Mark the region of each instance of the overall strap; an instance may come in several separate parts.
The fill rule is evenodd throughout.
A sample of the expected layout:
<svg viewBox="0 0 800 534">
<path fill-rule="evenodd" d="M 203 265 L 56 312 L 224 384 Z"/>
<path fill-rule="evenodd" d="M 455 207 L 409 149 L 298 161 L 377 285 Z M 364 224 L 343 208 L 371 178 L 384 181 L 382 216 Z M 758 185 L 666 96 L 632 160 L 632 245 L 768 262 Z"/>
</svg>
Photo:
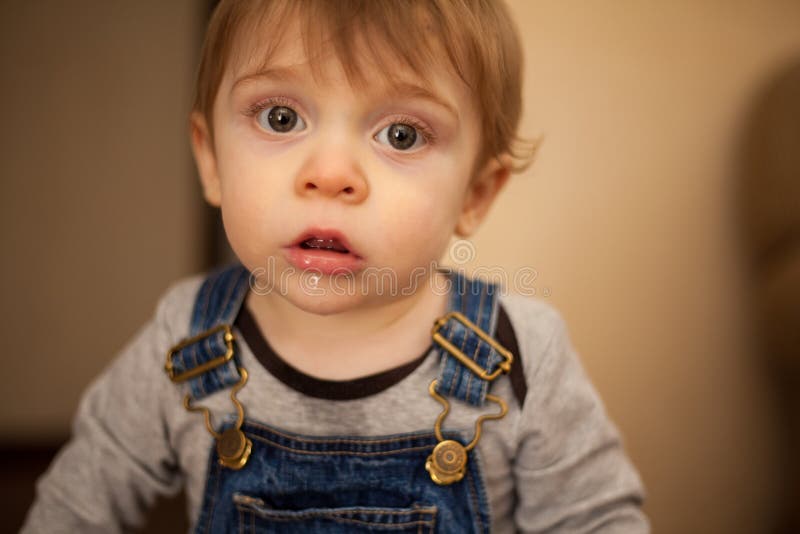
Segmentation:
<svg viewBox="0 0 800 534">
<path fill-rule="evenodd" d="M 172 348 L 167 355 L 166 371 L 174 383 L 187 382 L 189 386 L 189 395 L 192 400 L 199 400 L 220 390 L 228 388 L 238 383 L 242 379 L 238 370 L 238 355 L 232 330 L 233 323 L 248 292 L 250 272 L 238 262 L 210 273 L 201 286 L 197 294 L 191 318 L 189 338 Z"/>
<path fill-rule="evenodd" d="M 438 345 L 441 361 L 436 390 L 439 394 L 456 398 L 476 406 L 484 405 L 490 383 L 501 374 L 510 372 L 513 356 L 493 338 L 497 324 L 499 307 L 498 296 L 500 286 L 477 279 L 471 279 L 454 270 L 451 274 L 452 287 L 449 313 L 437 321 L 433 330 L 433 340 Z"/>
</svg>

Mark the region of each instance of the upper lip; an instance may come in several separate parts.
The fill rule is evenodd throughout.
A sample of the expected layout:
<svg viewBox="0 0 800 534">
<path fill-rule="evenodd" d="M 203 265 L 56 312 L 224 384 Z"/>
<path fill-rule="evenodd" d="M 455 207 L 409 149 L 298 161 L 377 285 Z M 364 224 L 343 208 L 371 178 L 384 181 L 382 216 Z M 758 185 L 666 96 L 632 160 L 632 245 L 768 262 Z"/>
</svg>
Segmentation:
<svg viewBox="0 0 800 534">
<path fill-rule="evenodd" d="M 346 248 L 349 253 L 361 257 L 354 249 L 347 238 L 343 233 L 336 229 L 314 228 L 310 228 L 305 230 L 292 241 L 290 246 L 299 246 L 304 242 L 312 238 L 326 240 L 337 240 L 342 246 Z"/>
</svg>

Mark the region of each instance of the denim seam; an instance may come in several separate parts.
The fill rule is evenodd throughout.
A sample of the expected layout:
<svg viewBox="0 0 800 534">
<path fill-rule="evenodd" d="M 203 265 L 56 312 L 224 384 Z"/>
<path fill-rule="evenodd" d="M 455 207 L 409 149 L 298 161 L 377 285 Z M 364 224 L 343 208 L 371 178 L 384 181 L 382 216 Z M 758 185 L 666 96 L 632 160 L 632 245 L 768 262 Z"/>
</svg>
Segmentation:
<svg viewBox="0 0 800 534">
<path fill-rule="evenodd" d="M 216 285 L 217 281 L 216 278 L 213 282 L 211 287 L 204 286 L 205 292 L 203 304 L 202 311 L 200 315 L 194 318 L 196 321 L 195 325 L 201 326 L 203 320 L 207 317 L 213 288 Z"/>
<path fill-rule="evenodd" d="M 430 525 L 435 522 L 432 520 L 421 520 L 398 523 L 389 523 L 391 524 L 376 522 L 371 522 L 353 519 L 341 518 L 330 518 L 335 522 L 340 523 L 361 524 L 359 525 L 376 526 L 374 525 L 397 527 L 403 527 L 415 525 Z"/>
<path fill-rule="evenodd" d="M 480 516 L 481 511 L 477 501 L 477 497 L 473 479 L 471 472 L 467 477 L 468 482 L 468 486 L 470 497 L 472 504 L 475 517 L 478 524 L 478 531 L 482 532 L 484 531 L 482 523 Z"/>
<path fill-rule="evenodd" d="M 456 370 L 455 375 L 457 376 L 452 380 L 450 388 L 448 394 L 450 396 L 454 396 L 454 391 L 456 386 L 459 381 L 457 377 L 459 376 L 460 372 L 460 365 L 456 359 L 452 356 L 448 356 L 456 363 L 454 363 Z M 459 350 L 463 353 L 465 346 L 467 340 L 469 336 L 469 332 L 465 327 L 465 331 Z"/>
<path fill-rule="evenodd" d="M 432 529 L 436 522 L 437 516 L 435 512 L 430 519 L 422 519 L 397 523 L 388 523 L 377 521 L 368 521 L 339 517 L 333 517 L 328 515 L 308 514 L 300 514 L 290 517 L 284 517 L 273 515 L 260 513 L 254 510 L 237 506 L 239 514 L 247 513 L 251 520 L 251 527 L 255 533 L 255 519 L 258 517 L 272 521 L 288 523 L 293 522 L 298 519 L 307 519 L 311 518 L 322 519 L 328 519 L 337 523 L 347 523 L 371 526 L 404 527 L 415 525 L 421 526 L 430 526 Z"/>
<path fill-rule="evenodd" d="M 431 516 L 435 517 L 438 511 L 437 507 L 416 508 L 405 510 L 365 507 L 349 507 L 346 509 L 333 509 L 310 511 L 295 513 L 290 516 L 279 513 L 286 510 L 265 510 L 249 507 L 243 504 L 236 504 L 236 508 L 252 512 L 258 516 L 267 517 L 286 517 L 286 519 L 316 517 L 325 517 L 339 515 L 372 514 L 393 515 L 397 516 L 402 515 L 412 515 L 417 514 Z M 420 521 L 429 521 L 421 518 Z"/>
<path fill-rule="evenodd" d="M 232 296 L 239 284 L 241 276 L 229 276 L 224 290 L 224 300 L 225 306 L 221 311 L 223 315 L 215 317 L 209 317 L 209 308 L 211 304 L 211 297 L 216 293 L 216 289 L 225 277 L 221 275 L 214 278 L 210 287 L 204 285 L 203 305 L 200 312 L 194 315 L 192 319 L 191 334 L 196 335 L 208 330 L 210 320 L 218 323 L 220 319 L 225 320 L 234 306 Z M 206 337 L 199 343 L 194 343 L 191 347 L 190 351 L 195 369 L 199 364 L 198 344 L 202 346 L 205 355 L 213 354 L 211 341 L 210 337 Z M 200 398 L 207 396 L 207 392 L 204 381 L 204 376 L 199 376 L 190 382 L 190 389 L 193 396 Z M 217 370 L 211 370 L 212 378 L 216 378 L 220 386 L 225 387 L 224 373 Z"/>
<path fill-rule="evenodd" d="M 197 385 L 201 395 L 206 397 L 206 390 L 205 386 L 203 382 L 203 376 L 201 375 L 196 378 L 194 382 Z M 210 345 L 205 346 L 209 341 L 208 337 L 201 340 L 207 355 L 211 349 Z M 195 368 L 198 364 L 197 359 L 195 359 Z M 198 345 L 195 343 L 193 348 L 196 349 Z"/>
<path fill-rule="evenodd" d="M 322 519 L 329 519 L 334 522 L 342 524 L 340 523 L 356 524 L 370 526 L 405 527 L 414 525 L 425 526 L 431 526 L 436 523 L 433 519 L 429 520 L 422 520 L 399 523 L 385 523 L 374 521 L 365 521 L 353 519 L 342 518 L 321 516 Z M 301 516 L 295 516 L 291 518 L 269 517 L 270 521 L 291 522 L 295 519 Z M 252 511 L 250 513 L 251 517 L 255 517 L 257 514 Z"/>
<path fill-rule="evenodd" d="M 250 437 L 264 443 L 267 443 L 279 449 L 295 453 L 302 454 L 328 456 L 344 455 L 361 456 L 383 456 L 403 452 L 410 452 L 429 449 L 433 449 L 432 445 L 398 449 L 387 451 L 367 452 L 345 451 L 310 451 L 299 449 L 294 449 L 277 443 L 261 436 L 251 434 Z"/>
<path fill-rule="evenodd" d="M 474 451 L 474 463 L 476 467 L 476 475 L 475 480 L 476 488 L 475 490 L 478 495 L 479 502 L 486 502 L 485 513 L 486 511 L 487 525 L 486 530 L 490 532 L 493 522 L 493 510 L 491 500 L 486 492 L 486 472 L 485 467 L 480 449 L 476 448 Z"/>
<path fill-rule="evenodd" d="M 233 300 L 231 297 L 239 284 L 239 277 L 232 277 L 228 290 L 225 296 L 226 307 L 223 310 L 223 319 L 227 322 L 232 322 L 233 317 L 227 317 L 230 315 L 231 311 L 235 304 L 231 301 Z M 246 298 L 246 294 L 242 299 L 242 302 Z"/>
<path fill-rule="evenodd" d="M 482 289 L 478 307 L 478 312 L 476 324 L 481 328 L 481 322 L 483 318 L 483 311 L 484 299 L 485 291 Z M 467 377 L 467 385 L 465 397 L 468 401 L 471 388 L 471 384 L 473 379 L 473 375 L 471 371 Z M 472 360 L 476 361 L 480 351 L 483 341 L 483 340 L 479 338 L 472 356 Z"/>
<path fill-rule="evenodd" d="M 214 472 L 215 480 L 215 488 L 209 504 L 210 512 L 206 525 L 205 532 L 210 532 L 209 528 L 210 529 L 216 509 L 216 505 L 217 497 L 219 493 L 220 475 L 220 471 L 221 467 L 216 463 Z"/>
<path fill-rule="evenodd" d="M 247 420 L 247 426 L 257 427 L 285 438 L 295 441 L 307 443 L 322 444 L 377 444 L 392 443 L 415 438 L 407 436 L 400 436 L 391 438 L 379 439 L 371 439 L 368 437 L 362 440 L 356 439 L 344 439 L 306 438 L 297 436 L 293 436 L 259 423 Z M 253 435 L 253 437 L 261 438 L 268 441 L 266 437 Z M 432 436 L 432 434 L 427 434 L 423 436 Z"/>
<path fill-rule="evenodd" d="M 213 522 L 214 515 L 217 513 L 217 498 L 219 495 L 219 486 L 222 479 L 221 473 L 222 467 L 218 462 L 214 462 L 214 477 L 216 481 L 214 485 L 214 495 L 211 499 L 211 516 L 209 519 L 209 527 Z M 213 452 L 210 454 L 214 454 Z"/>
<path fill-rule="evenodd" d="M 234 305 L 231 298 L 235 289 L 238 287 L 239 279 L 240 278 L 232 276 L 223 301 L 226 304 L 222 311 L 222 317 L 220 317 L 228 322 L 232 319 L 226 316 L 230 314 L 230 311 Z"/>
</svg>

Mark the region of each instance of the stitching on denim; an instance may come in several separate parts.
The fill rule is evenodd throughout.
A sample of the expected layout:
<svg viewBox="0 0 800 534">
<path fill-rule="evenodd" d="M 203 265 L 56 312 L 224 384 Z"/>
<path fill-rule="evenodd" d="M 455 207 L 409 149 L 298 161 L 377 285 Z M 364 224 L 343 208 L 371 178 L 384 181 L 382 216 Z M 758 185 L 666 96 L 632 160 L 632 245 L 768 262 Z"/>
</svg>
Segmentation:
<svg viewBox="0 0 800 534">
<path fill-rule="evenodd" d="M 214 319 L 221 318 L 226 319 L 232 304 L 231 297 L 238 285 L 239 281 L 239 277 L 233 276 L 232 272 L 228 272 L 229 278 L 227 289 L 225 290 L 224 295 L 225 295 L 220 304 L 219 316 Z"/>
<path fill-rule="evenodd" d="M 202 310 L 199 316 L 195 317 L 197 322 L 195 326 L 199 329 L 194 333 L 202 331 L 202 327 L 205 319 L 207 315 L 210 302 L 212 291 L 217 281 L 216 277 L 209 285 L 208 285 L 204 284 L 203 288 L 202 288 L 205 292 Z"/>
<path fill-rule="evenodd" d="M 368 521 L 325 514 L 300 514 L 289 517 L 270 514 L 259 514 L 259 518 L 275 522 L 293 523 L 299 520 L 316 519 L 328 519 L 336 523 L 343 523 L 385 527 L 404 527 L 416 525 L 425 526 L 425 525 L 432 526 L 435 524 L 435 518 L 427 519 L 421 519 L 414 521 L 407 521 L 395 523 L 389 523 L 378 521 Z M 255 517 L 256 513 L 252 513 L 252 517 Z"/>
<path fill-rule="evenodd" d="M 430 528 L 428 532 L 433 533 L 437 521 L 438 515 L 438 507 L 434 506 L 432 508 L 431 506 L 432 512 L 432 517 L 431 517 L 429 526 Z M 423 524 L 419 524 L 418 531 L 421 532 Z"/>
<path fill-rule="evenodd" d="M 190 327 L 190 335 L 193 335 L 203 330 L 203 325 L 207 316 L 210 303 L 211 296 L 218 279 L 214 278 L 210 284 L 207 279 L 201 288 L 203 292 L 203 303 L 200 315 L 193 315 L 193 322 Z M 194 362 L 194 367 L 198 366 L 197 344 L 193 344 L 190 352 Z M 200 391 L 205 394 L 204 388 L 202 384 L 202 376 L 191 382 L 199 385 Z"/>
<path fill-rule="evenodd" d="M 477 323 L 481 329 L 488 330 L 483 328 L 482 321 L 484 320 L 485 300 L 490 286 L 487 284 L 482 285 L 482 290 L 479 303 L 479 313 Z M 486 391 L 488 382 L 482 379 L 475 378 L 476 380 L 480 380 L 478 398 L 483 402 Z M 473 361 L 480 357 L 481 347 L 489 345 L 478 336 L 478 340 L 475 353 L 473 356 Z M 487 361 L 481 364 L 481 367 L 490 372 L 489 363 L 491 358 L 487 358 Z M 472 375 L 469 376 L 472 380 Z"/>
<path fill-rule="evenodd" d="M 462 293 L 462 283 L 466 282 L 462 276 L 455 274 L 455 278 L 452 290 L 453 292 L 453 300 L 457 299 L 457 305 L 452 306 L 457 309 L 460 313 L 465 314 L 465 300 L 464 293 Z M 454 389 L 458 381 L 457 379 L 458 373 L 452 378 L 449 386 L 447 396 L 454 396 Z M 443 367 L 443 371 L 448 367 L 451 361 L 455 361 L 455 358 L 444 351 L 444 356 L 445 366 Z M 448 325 L 446 336 L 448 340 L 452 341 L 452 335 L 457 328 Z M 457 370 L 458 368 L 457 363 L 450 365 L 455 365 Z M 463 339 L 462 341 L 462 352 L 463 350 Z M 444 378 L 444 371 L 441 376 Z M 441 384 L 443 387 L 445 384 Z"/>
<path fill-rule="evenodd" d="M 491 314 L 487 331 L 494 337 L 497 326 L 500 304 L 500 299 L 499 294 L 502 288 L 499 284 L 496 286 L 496 290 L 493 295 L 493 300 L 491 310 Z"/>
<path fill-rule="evenodd" d="M 401 510 L 389 508 L 365 507 L 354 507 L 346 509 L 330 509 L 311 511 L 299 511 L 290 515 L 279 513 L 282 512 L 291 512 L 291 510 L 277 510 L 253 508 L 241 503 L 237 503 L 235 507 L 263 516 L 274 516 L 294 518 L 319 517 L 323 517 L 337 515 L 374 514 L 393 515 L 397 516 L 418 514 L 423 515 L 436 516 L 438 509 L 436 506 L 426 507 L 417 507 L 405 510 Z"/>
<path fill-rule="evenodd" d="M 190 353 L 192 357 L 192 360 L 194 363 L 192 368 L 198 367 L 199 363 L 199 355 L 197 351 L 197 344 L 195 343 L 196 344 L 192 344 Z"/>
<path fill-rule="evenodd" d="M 430 515 L 435 514 L 436 508 L 418 508 L 406 510 L 402 510 L 382 508 L 366 508 L 354 507 L 350 509 L 345 510 L 341 509 L 333 509 L 314 511 L 301 512 L 296 514 L 292 514 L 291 517 L 309 517 L 344 516 L 362 514 L 370 515 L 375 514 L 398 516 L 419 514 L 422 515 Z M 274 511 L 264 510 L 262 515 L 274 515 Z M 260 510 L 256 512 L 262 514 Z M 283 516 L 282 514 L 275 514 Z"/>
<path fill-rule="evenodd" d="M 461 373 L 461 364 L 452 356 L 448 356 L 454 363 L 456 371 L 449 390 L 449 396 L 455 396 L 454 393 L 455 386 L 460 382 L 459 378 Z M 464 326 L 464 334 L 459 350 L 463 353 L 465 346 L 467 340 L 469 336 L 469 330 Z"/>
<path fill-rule="evenodd" d="M 465 395 L 465 399 L 469 402 L 469 398 L 471 386 L 472 377 L 470 372 L 470 374 L 467 379 L 467 383 Z"/>
<path fill-rule="evenodd" d="M 257 427 L 285 438 L 295 441 L 307 443 L 322 444 L 380 444 L 397 442 L 412 439 L 429 438 L 433 436 L 433 433 L 421 434 L 415 437 L 401 436 L 393 438 L 375 439 L 369 439 L 368 437 L 364 439 L 342 439 L 308 438 L 290 435 L 268 426 L 248 420 L 247 425 Z M 430 445 L 432 448 L 434 445 Z M 267 440 L 267 438 L 262 439 Z"/>
<path fill-rule="evenodd" d="M 478 528 L 479 532 L 483 532 L 484 530 L 482 522 L 480 517 L 481 513 L 477 499 L 476 490 L 474 486 L 474 480 L 470 472 L 467 476 L 468 484 L 468 488 L 475 515 L 475 518 L 478 524 Z"/>
<path fill-rule="evenodd" d="M 217 462 L 215 462 L 215 490 L 211 502 L 211 510 L 210 523 L 208 524 L 213 524 L 213 518 L 216 512 L 216 504 L 218 499 L 220 486 L 222 475 L 221 473 L 222 469 L 221 465 Z M 214 454 L 212 451 L 212 455 Z"/>
<path fill-rule="evenodd" d="M 479 447 L 473 451 L 474 457 L 474 462 L 476 467 L 475 471 L 477 475 L 475 478 L 476 491 L 481 499 L 486 503 L 483 516 L 485 517 L 487 523 L 486 530 L 490 531 L 494 521 L 493 511 L 490 498 L 487 492 L 486 470 L 483 457 L 483 456 Z"/>
<path fill-rule="evenodd" d="M 195 382 L 197 385 L 200 392 L 203 397 L 207 395 L 205 385 L 204 376 L 202 375 L 196 378 Z M 209 338 L 205 337 L 202 342 L 204 346 L 208 342 Z M 203 347 L 206 352 L 206 357 L 211 349 L 210 346 L 207 348 Z M 198 345 L 196 342 L 193 346 L 193 351 L 196 351 Z M 199 363 L 196 357 L 195 358 L 195 368 Z"/>
<path fill-rule="evenodd" d="M 356 524 L 368 526 L 391 527 L 404 527 L 416 525 L 425 525 L 432 526 L 433 524 L 432 520 L 422 520 L 398 523 L 385 523 L 372 521 L 371 522 L 353 519 L 334 517 L 325 517 L 336 523 L 340 523 Z M 292 522 L 294 518 L 271 517 L 267 518 L 273 522 Z M 392 530 L 388 528 L 381 528 L 381 530 Z"/>
<path fill-rule="evenodd" d="M 358 524 L 370 526 L 380 525 L 380 526 L 403 527 L 417 525 L 429 525 L 433 522 L 430 520 L 422 520 L 399 523 L 391 523 L 371 522 L 353 519 L 343 518 L 337 518 L 333 517 L 332 520 L 338 523 L 345 523 Z"/>
<path fill-rule="evenodd" d="M 214 466 L 215 470 L 214 474 L 215 478 L 215 484 L 214 491 L 210 498 L 209 507 L 209 514 L 208 519 L 206 523 L 206 527 L 205 532 L 208 533 L 210 532 L 210 528 L 212 523 L 216 508 L 215 503 L 216 505 L 217 496 L 219 492 L 220 477 L 220 472 L 221 466 L 216 462 Z M 213 451 L 211 454 L 213 455 Z"/>
<path fill-rule="evenodd" d="M 481 323 L 483 316 L 484 294 L 485 295 L 484 287 L 482 284 L 480 297 L 478 305 L 478 310 L 476 320 L 476 324 L 480 328 L 482 328 Z M 465 398 L 469 403 L 471 386 L 474 376 L 470 371 L 467 377 L 467 384 L 466 389 Z M 477 358 L 479 354 L 483 341 L 482 339 L 478 338 L 475 349 L 472 355 L 471 359 L 477 363 Z"/>
<path fill-rule="evenodd" d="M 458 276 L 459 282 L 457 285 L 457 290 L 460 304 L 459 305 L 459 309 L 462 314 L 466 314 L 466 308 L 465 310 L 466 300 L 466 291 L 461 292 L 461 285 L 463 282 L 464 288 L 462 289 L 466 290 L 466 278 L 462 277 L 463 276 Z"/>
<path fill-rule="evenodd" d="M 214 278 L 210 288 L 205 292 L 203 303 L 203 310 L 201 315 L 195 318 L 197 322 L 193 326 L 198 327 L 198 331 L 206 331 L 211 320 L 224 319 L 231 306 L 232 297 L 241 282 L 242 276 L 234 277 L 229 270 Z M 210 370 L 211 376 L 203 375 L 198 377 L 193 381 L 199 393 L 198 397 L 204 397 L 208 395 L 207 387 L 215 387 L 212 378 L 216 378 L 217 388 L 226 387 L 224 370 Z M 198 345 L 202 345 L 204 355 L 203 362 L 210 361 L 209 355 L 213 356 L 212 337 L 205 337 L 200 344 L 196 343 L 192 345 L 190 350 L 194 363 L 193 369 L 200 365 L 200 357 L 198 353 Z M 215 289 L 224 281 L 228 281 L 223 292 L 224 296 L 220 304 L 221 309 L 216 310 L 220 316 L 210 317 L 209 312 L 211 297 L 215 293 Z"/>
<path fill-rule="evenodd" d="M 448 323 L 447 328 L 445 335 L 446 339 L 452 341 L 455 335 L 454 331 L 457 329 L 450 323 Z M 453 367 L 454 363 L 453 364 L 454 359 L 448 352 L 444 352 L 444 359 L 446 363 L 445 369 Z M 454 376 L 450 380 L 449 388 L 447 393 L 448 397 L 453 395 L 453 389 L 456 381 Z M 440 385 L 443 387 L 446 385 L 444 383 Z"/>
<path fill-rule="evenodd" d="M 483 323 L 485 317 L 486 303 L 485 298 L 487 295 L 489 285 L 483 285 L 480 297 L 478 314 L 476 320 L 476 325 L 489 334 L 488 328 L 484 328 Z M 473 359 L 477 364 L 477 359 L 480 355 L 480 349 L 484 346 L 490 346 L 484 340 L 478 337 L 478 341 L 475 353 L 474 352 Z M 490 362 L 482 362 L 481 367 L 488 372 L 491 370 L 486 364 Z M 491 306 L 490 302 L 489 306 Z"/>
<path fill-rule="evenodd" d="M 225 322 L 230 322 L 226 316 L 231 305 L 232 295 L 238 287 L 241 276 L 235 277 L 229 276 L 228 284 L 224 292 L 224 297 L 220 306 L 222 310 L 218 310 L 218 315 L 221 311 L 221 316 L 214 317 L 215 320 L 221 319 Z M 228 385 L 225 382 L 225 375 L 224 370 L 231 364 L 227 363 L 225 368 L 219 368 L 211 370 L 211 375 L 218 380 L 218 388 L 224 388 Z M 206 355 L 212 354 L 210 342 L 210 337 L 204 338 L 204 343 L 208 343 L 208 349 Z M 199 382 L 203 383 L 203 377 L 201 377 Z M 205 322 L 208 323 L 208 318 L 205 318 Z M 230 270 L 226 274 L 230 275 Z M 216 325 L 207 325 L 211 327 Z M 234 368 L 236 367 L 234 362 Z"/>
<path fill-rule="evenodd" d="M 228 308 L 231 303 L 231 298 L 233 294 L 235 289 L 238 288 L 240 279 L 232 277 L 232 281 L 227 290 L 223 301 L 222 310 L 224 312 L 228 312 Z M 225 322 L 229 322 L 227 317 L 222 317 L 227 320 Z"/>
<path fill-rule="evenodd" d="M 403 510 L 372 508 L 357 508 L 346 510 L 338 510 L 334 509 L 314 511 L 310 511 L 288 514 L 281 514 L 280 511 L 256 509 L 237 502 L 235 506 L 240 515 L 244 512 L 248 513 L 251 519 L 253 532 L 255 532 L 255 519 L 256 515 L 260 518 L 276 522 L 295 522 L 299 520 L 316 519 L 328 519 L 337 523 L 347 523 L 371 526 L 404 527 L 417 525 L 420 533 L 423 526 L 428 525 L 432 533 L 437 517 L 438 507 L 416 508 L 409 510 Z M 421 516 L 415 520 L 408 520 L 396 523 L 388 523 L 374 519 L 370 520 L 356 519 L 348 516 L 359 514 L 373 515 L 408 516 Z"/>
<path fill-rule="evenodd" d="M 299 449 L 294 449 L 277 443 L 261 436 L 251 434 L 250 437 L 257 440 L 271 445 L 279 449 L 300 454 L 331 456 L 342 455 L 365 456 L 378 456 L 389 455 L 401 452 L 409 452 L 432 449 L 433 445 L 422 446 L 416 447 L 397 449 L 387 451 L 365 452 L 359 452 L 346 450 L 336 451 L 310 451 Z"/>
</svg>

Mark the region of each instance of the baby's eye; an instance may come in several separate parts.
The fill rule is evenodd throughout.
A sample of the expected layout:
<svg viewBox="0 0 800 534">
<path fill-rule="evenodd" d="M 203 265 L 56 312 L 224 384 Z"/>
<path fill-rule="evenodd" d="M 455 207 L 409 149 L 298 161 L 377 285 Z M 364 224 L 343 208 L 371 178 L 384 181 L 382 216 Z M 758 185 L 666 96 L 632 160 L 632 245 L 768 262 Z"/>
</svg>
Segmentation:
<svg viewBox="0 0 800 534">
<path fill-rule="evenodd" d="M 286 133 L 295 130 L 300 131 L 306 129 L 306 124 L 296 111 L 286 106 L 278 105 L 266 108 L 257 114 L 257 120 L 260 126 L 266 130 L 278 133 Z"/>
<path fill-rule="evenodd" d="M 383 144 L 387 144 L 398 150 L 406 151 L 412 148 L 426 145 L 426 141 L 424 136 L 419 134 L 414 126 L 402 123 L 393 123 L 382 129 L 375 137 L 377 141 Z"/>
</svg>

